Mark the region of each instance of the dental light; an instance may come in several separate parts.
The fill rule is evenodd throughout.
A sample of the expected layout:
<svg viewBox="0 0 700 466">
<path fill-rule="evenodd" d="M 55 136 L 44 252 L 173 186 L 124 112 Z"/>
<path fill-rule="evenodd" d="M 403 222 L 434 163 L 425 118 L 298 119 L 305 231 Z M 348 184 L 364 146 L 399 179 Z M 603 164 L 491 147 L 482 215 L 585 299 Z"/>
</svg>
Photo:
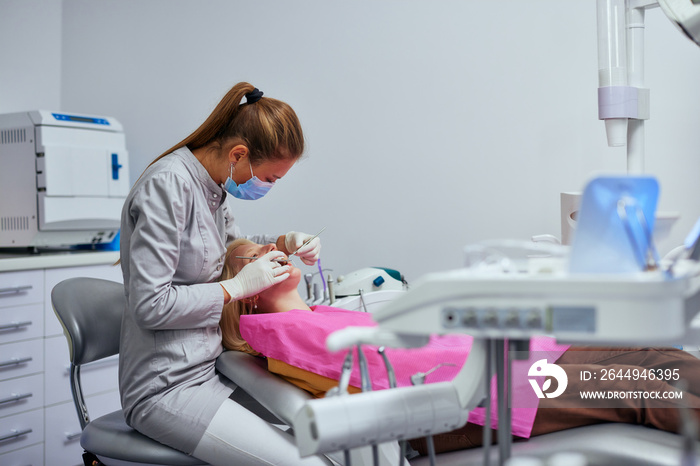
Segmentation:
<svg viewBox="0 0 700 466">
<path fill-rule="evenodd" d="M 640 174 L 644 172 L 644 120 L 649 119 L 649 89 L 644 88 L 644 22 L 646 9 L 661 6 L 664 13 L 692 40 L 700 46 L 700 0 L 597 0 L 599 76 L 598 102 L 599 106 L 599 118 L 605 121 L 608 145 L 612 147 L 627 146 L 627 170 L 629 174 Z"/>
</svg>

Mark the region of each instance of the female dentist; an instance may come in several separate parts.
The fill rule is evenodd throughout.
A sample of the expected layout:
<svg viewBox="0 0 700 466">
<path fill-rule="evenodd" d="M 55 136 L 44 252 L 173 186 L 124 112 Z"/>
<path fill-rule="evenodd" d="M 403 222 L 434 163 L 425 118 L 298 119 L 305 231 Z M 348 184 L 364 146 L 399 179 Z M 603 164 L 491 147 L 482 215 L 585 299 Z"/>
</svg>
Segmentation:
<svg viewBox="0 0 700 466">
<path fill-rule="evenodd" d="M 248 237 L 259 243 L 276 242 L 277 249 L 248 264 L 237 277 L 217 283 L 224 263 L 227 244 L 241 235 L 225 197 L 229 194 L 240 199 L 254 200 L 263 196 L 290 169 L 303 153 L 304 139 L 297 115 L 286 103 L 266 97 L 249 83 L 238 83 L 223 98 L 200 128 L 152 162 L 129 192 L 122 212 L 120 250 L 127 305 L 122 324 L 119 365 L 121 402 L 127 423 L 147 436 L 214 465 L 312 465 L 331 464 L 324 457 L 301 458 L 290 436 L 256 416 L 235 401 L 238 394 L 235 385 L 215 372 L 215 361 L 222 351 L 222 337 L 219 324 L 224 304 L 251 296 L 289 277 L 289 267 L 274 261 L 300 247 L 311 236 L 294 231 L 278 237 L 263 235 Z M 309 266 L 317 261 L 321 242 L 316 238 L 296 253 Z"/>
</svg>

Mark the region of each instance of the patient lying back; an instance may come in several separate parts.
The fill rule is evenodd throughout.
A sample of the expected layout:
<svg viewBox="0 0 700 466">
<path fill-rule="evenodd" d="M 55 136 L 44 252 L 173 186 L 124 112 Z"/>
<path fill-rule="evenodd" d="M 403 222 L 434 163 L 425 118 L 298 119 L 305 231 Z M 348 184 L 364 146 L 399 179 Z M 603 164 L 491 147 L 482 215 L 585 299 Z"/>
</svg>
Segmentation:
<svg viewBox="0 0 700 466">
<path fill-rule="evenodd" d="M 225 348 L 265 356 L 268 362 L 268 369 L 317 397 L 321 397 L 330 389 L 337 385 L 346 352 L 331 353 L 325 347 L 326 338 L 335 331 L 350 326 L 376 326 L 370 314 L 324 306 L 314 306 L 313 312 L 297 292 L 302 272 L 292 264 L 289 279 L 250 298 L 227 305 L 224 309 L 220 324 Z M 387 349 L 386 354 L 393 363 L 398 386 L 410 386 L 410 375 L 418 373 L 427 373 L 425 382 L 451 381 L 465 362 L 471 343 L 471 336 L 433 336 L 428 346 L 418 349 Z M 240 259 L 236 257 L 259 257 L 275 248 L 273 244 L 262 246 L 240 238 L 230 245 L 222 278 L 231 278 L 251 259 Z M 373 389 L 389 388 L 390 383 L 384 361 L 373 346 L 367 346 L 363 352 L 367 360 Z M 360 392 L 361 384 L 357 353 L 348 389 L 352 393 Z"/>
</svg>

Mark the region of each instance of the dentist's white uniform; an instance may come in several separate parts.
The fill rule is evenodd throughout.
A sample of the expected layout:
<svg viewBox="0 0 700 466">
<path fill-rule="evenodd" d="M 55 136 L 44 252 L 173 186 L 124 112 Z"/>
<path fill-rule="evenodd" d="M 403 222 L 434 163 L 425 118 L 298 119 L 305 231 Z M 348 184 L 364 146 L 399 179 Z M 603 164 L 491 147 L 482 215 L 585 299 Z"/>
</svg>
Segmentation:
<svg viewBox="0 0 700 466">
<path fill-rule="evenodd" d="M 223 266 L 227 244 L 240 235 L 226 201 L 226 192 L 216 182 L 186 146 L 159 160 L 147 169 L 131 190 L 123 208 L 120 249 L 127 304 L 122 325 L 120 353 L 120 387 L 122 404 L 127 423 L 147 436 L 213 464 L 229 465 L 302 464 L 330 464 L 319 458 L 300 459 L 292 438 L 229 399 L 236 386 L 216 372 L 215 363 L 222 350 L 219 322 L 224 302 L 222 288 L 216 281 Z M 276 236 L 249 237 L 259 243 L 275 242 Z"/>
</svg>

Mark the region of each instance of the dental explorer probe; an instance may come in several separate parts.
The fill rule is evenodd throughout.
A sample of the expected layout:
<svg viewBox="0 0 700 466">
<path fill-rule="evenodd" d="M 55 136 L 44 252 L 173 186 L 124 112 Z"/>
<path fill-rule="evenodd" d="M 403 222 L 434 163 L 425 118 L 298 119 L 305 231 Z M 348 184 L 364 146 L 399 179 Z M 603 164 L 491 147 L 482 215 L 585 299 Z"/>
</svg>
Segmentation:
<svg viewBox="0 0 700 466">
<path fill-rule="evenodd" d="M 387 371 L 387 375 L 389 383 L 390 388 L 396 388 L 397 384 L 395 373 L 393 367 L 388 358 L 385 352 L 385 346 L 380 346 L 377 351 L 382 357 Z"/>
<path fill-rule="evenodd" d="M 291 261 L 291 256 L 296 255 L 297 252 L 312 241 L 317 237 L 324 231 L 325 231 L 326 227 L 323 227 L 318 233 L 305 241 L 304 241 L 302 245 L 289 255 L 287 259 L 275 259 L 274 261 L 279 263 L 281 265 L 288 265 Z M 259 257 L 245 256 L 235 256 L 236 259 L 240 259 L 257 260 Z"/>
<path fill-rule="evenodd" d="M 278 263 L 281 265 L 288 265 L 291 261 L 292 260 L 281 258 L 277 259 L 273 259 L 273 261 Z M 242 259 L 253 260 L 253 261 L 258 259 L 260 257 L 246 256 L 235 256 L 236 259 Z"/>
<path fill-rule="evenodd" d="M 328 391 L 326 396 L 341 396 L 348 395 L 348 388 L 353 366 L 353 349 L 351 348 L 346 355 L 339 380 L 338 386 L 332 388 Z M 350 450 L 347 448 L 344 452 L 344 460 L 345 466 L 351 466 L 351 459 Z"/>
<path fill-rule="evenodd" d="M 327 227 L 323 227 L 318 233 L 310 238 L 303 242 L 303 244 L 292 253 L 291 252 L 290 256 L 295 255 L 301 249 L 307 245 L 313 240 L 321 234 L 326 228 Z"/>
</svg>

